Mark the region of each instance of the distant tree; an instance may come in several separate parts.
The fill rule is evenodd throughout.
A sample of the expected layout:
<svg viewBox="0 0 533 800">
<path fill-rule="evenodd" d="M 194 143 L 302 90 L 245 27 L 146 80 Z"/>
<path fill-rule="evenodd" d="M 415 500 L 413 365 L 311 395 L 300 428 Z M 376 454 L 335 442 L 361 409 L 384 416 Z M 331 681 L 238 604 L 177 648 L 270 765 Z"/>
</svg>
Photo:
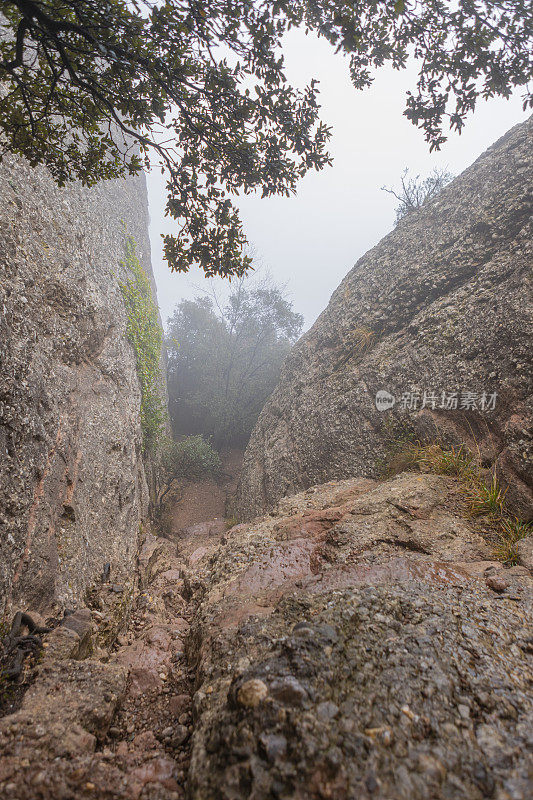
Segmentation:
<svg viewBox="0 0 533 800">
<path fill-rule="evenodd" d="M 392 195 L 398 200 L 399 204 L 396 208 L 396 223 L 406 215 L 420 208 L 424 203 L 437 195 L 454 177 L 447 169 L 434 168 L 428 177 L 422 180 L 419 175 L 409 178 L 409 171 L 406 167 L 401 177 L 401 187 L 396 190 L 392 188 L 382 187 L 382 190 Z"/>
<path fill-rule="evenodd" d="M 198 435 L 211 436 L 216 447 L 245 444 L 265 402 L 277 383 L 282 363 L 301 330 L 303 318 L 295 312 L 279 287 L 273 286 L 268 280 L 255 287 L 249 286 L 241 280 L 223 306 L 216 296 L 181 301 L 169 322 L 167 339 L 169 408 L 175 435 Z"/>
<path fill-rule="evenodd" d="M 307 0 L 26 0 L 2 0 L 0 16 L 0 151 L 24 155 L 33 164 L 46 164 L 59 185 L 76 178 L 89 185 L 157 164 L 168 174 L 166 213 L 178 221 L 177 234 L 165 236 L 165 254 L 172 270 L 186 271 L 196 263 L 209 275 L 243 275 L 250 263 L 242 248 L 246 240 L 232 194 L 260 190 L 263 196 L 294 193 L 297 182 L 309 169 L 320 169 L 331 162 L 325 147 L 331 131 L 318 119 L 318 85 L 314 80 L 302 92 L 292 87 L 286 78 L 282 52 L 284 34 L 294 26 L 317 33 L 350 57 L 350 75 L 358 90 L 372 84 L 372 69 L 390 63 L 396 69 L 404 68 L 411 54 L 420 66 L 415 90 L 408 93 L 405 115 L 423 130 L 432 149 L 444 142 L 443 121 L 460 130 L 479 97 L 508 96 L 515 86 L 526 86 L 533 73 L 532 47 L 533 13 L 529 0 Z M 532 93 L 526 88 L 523 103 L 533 105 Z"/>
</svg>

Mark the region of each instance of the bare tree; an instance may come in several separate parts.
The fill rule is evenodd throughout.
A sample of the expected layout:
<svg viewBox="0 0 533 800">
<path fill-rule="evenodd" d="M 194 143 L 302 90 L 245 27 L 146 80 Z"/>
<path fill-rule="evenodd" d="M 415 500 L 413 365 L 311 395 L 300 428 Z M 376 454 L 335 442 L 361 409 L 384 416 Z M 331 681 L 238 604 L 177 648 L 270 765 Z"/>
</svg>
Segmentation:
<svg viewBox="0 0 533 800">
<path fill-rule="evenodd" d="M 382 187 L 382 190 L 392 195 L 398 200 L 399 204 L 396 209 L 396 224 L 405 216 L 418 209 L 427 201 L 435 197 L 454 177 L 446 168 L 434 168 L 428 177 L 422 180 L 419 174 L 413 178 L 409 178 L 409 169 L 405 168 L 401 177 L 401 185 L 398 190 L 388 187 Z"/>
</svg>

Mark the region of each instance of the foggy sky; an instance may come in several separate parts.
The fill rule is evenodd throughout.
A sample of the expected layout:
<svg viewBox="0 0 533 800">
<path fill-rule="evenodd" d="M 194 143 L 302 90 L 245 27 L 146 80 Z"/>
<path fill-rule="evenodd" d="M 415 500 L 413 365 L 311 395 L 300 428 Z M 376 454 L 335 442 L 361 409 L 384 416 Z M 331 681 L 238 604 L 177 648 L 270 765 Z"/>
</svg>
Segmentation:
<svg viewBox="0 0 533 800">
<path fill-rule="evenodd" d="M 406 89 L 415 89 L 416 71 L 412 67 L 399 73 L 388 67 L 381 68 L 371 89 L 356 91 L 349 80 L 348 61 L 322 41 L 294 30 L 286 38 L 285 54 L 289 81 L 303 88 L 313 76 L 320 80 L 321 119 L 334 128 L 328 148 L 334 159 L 333 167 L 309 174 L 300 182 L 297 195 L 290 198 L 262 198 L 253 195 L 243 196 L 238 201 L 247 235 L 263 267 L 269 270 L 276 282 L 288 284 L 288 293 L 296 310 L 304 315 L 307 329 L 327 304 L 333 291 L 360 256 L 376 244 L 394 225 L 396 200 L 381 190 L 382 185 L 397 186 L 404 167 L 409 167 L 411 174 L 425 177 L 435 166 L 447 167 L 455 176 L 464 170 L 489 146 L 514 125 L 525 120 L 530 112 L 523 112 L 520 90 L 509 100 L 480 101 L 474 115 L 468 118 L 463 134 L 449 133 L 449 139 L 439 152 L 430 154 L 422 133 L 403 116 Z M 164 218 L 165 180 L 155 171 L 148 176 L 151 228 L 152 256 L 162 318 L 164 323 L 182 297 L 195 297 L 207 282 L 198 268 L 185 275 L 172 274 L 162 257 L 161 233 L 173 230 L 174 223 Z"/>
</svg>

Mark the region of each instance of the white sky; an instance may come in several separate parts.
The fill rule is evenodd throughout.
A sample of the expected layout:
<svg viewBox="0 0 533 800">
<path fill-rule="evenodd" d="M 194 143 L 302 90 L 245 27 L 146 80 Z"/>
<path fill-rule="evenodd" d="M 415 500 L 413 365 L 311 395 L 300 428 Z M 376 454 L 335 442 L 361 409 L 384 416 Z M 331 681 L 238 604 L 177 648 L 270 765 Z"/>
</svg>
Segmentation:
<svg viewBox="0 0 533 800">
<path fill-rule="evenodd" d="M 333 167 L 310 173 L 301 181 L 297 194 L 290 198 L 262 198 L 252 195 L 244 196 L 238 201 L 248 239 L 255 249 L 259 263 L 266 267 L 278 283 L 286 283 L 295 310 L 304 314 L 307 329 L 325 307 L 331 294 L 359 257 L 378 242 L 393 226 L 396 200 L 379 189 L 383 186 L 397 186 L 404 167 L 409 167 L 411 174 L 425 177 L 435 166 L 446 167 L 455 175 L 465 169 L 489 146 L 514 125 L 526 119 L 530 112 L 523 112 L 520 91 L 509 100 L 480 101 L 475 114 L 469 118 L 461 136 L 450 132 L 448 141 L 439 152 L 430 154 L 422 133 L 403 116 L 406 90 L 415 86 L 416 71 L 413 67 L 399 73 L 387 67 L 379 70 L 372 88 L 357 92 L 349 80 L 347 60 L 323 41 L 294 30 L 286 38 L 285 57 L 289 81 L 303 88 L 313 76 L 320 80 L 321 118 L 334 129 L 328 148 L 334 159 Z M 165 186 L 163 177 L 155 171 L 148 176 L 151 228 L 152 256 L 162 318 L 165 323 L 178 301 L 199 295 L 198 285 L 207 284 L 201 270 L 195 269 L 186 275 L 171 273 L 162 256 L 161 233 L 171 231 L 175 223 L 164 218 Z"/>
</svg>

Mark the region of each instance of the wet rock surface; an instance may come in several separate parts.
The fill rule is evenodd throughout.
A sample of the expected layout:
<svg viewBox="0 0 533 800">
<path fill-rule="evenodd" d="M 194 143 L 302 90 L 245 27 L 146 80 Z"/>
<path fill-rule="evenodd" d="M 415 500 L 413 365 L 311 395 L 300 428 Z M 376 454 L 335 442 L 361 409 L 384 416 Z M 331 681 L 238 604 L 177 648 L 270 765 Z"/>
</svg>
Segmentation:
<svg viewBox="0 0 533 800">
<path fill-rule="evenodd" d="M 26 161 L 6 157 L 0 167 L 0 530 L 0 608 L 30 606 L 43 612 L 55 602 L 61 609 L 79 606 L 88 587 L 98 582 L 107 564 L 116 583 L 124 582 L 134 566 L 139 527 L 148 510 L 147 482 L 141 453 L 140 392 L 134 353 L 126 337 L 127 317 L 118 283 L 129 276 L 124 264 L 126 231 L 136 240 L 138 260 L 151 277 L 147 200 L 144 178 L 105 182 L 89 190 L 74 184 L 59 190 L 45 169 L 32 169 Z"/>
<path fill-rule="evenodd" d="M 507 499 L 518 515 L 528 518 L 533 514 L 531 499 L 533 468 L 530 330 L 531 326 L 531 191 L 533 175 L 530 120 L 512 129 L 431 201 L 401 221 L 393 231 L 357 262 L 333 295 L 326 310 L 292 350 L 284 366 L 279 385 L 263 409 L 246 451 L 235 511 L 238 518 L 249 519 L 274 507 L 279 499 L 316 483 L 358 475 L 376 477 L 382 468 L 393 421 L 412 428 L 415 437 L 443 438 L 455 445 L 466 443 L 488 465 L 495 465 L 503 483 L 508 486 Z M 381 412 L 375 406 L 376 393 L 383 389 L 396 399 L 395 407 Z M 498 393 L 494 409 L 483 411 L 482 394 Z M 455 392 L 458 406 L 445 406 Z"/>
<path fill-rule="evenodd" d="M 199 691 L 190 780 L 192 798 L 406 798 L 526 798 L 531 790 L 531 664 L 527 665 L 528 636 L 522 615 L 511 601 L 494 611 L 483 592 L 472 588 L 404 584 L 343 590 L 316 596 L 297 594 L 282 601 L 267 620 L 249 619 L 228 637 L 218 637 L 214 646 L 215 658 L 203 657 L 203 667 L 210 694 Z M 252 684 L 263 687 L 255 703 L 243 703 L 243 691 Z"/>
<path fill-rule="evenodd" d="M 521 565 L 508 569 L 492 559 L 493 546 L 485 520 L 466 518 L 456 479 L 431 475 L 405 474 L 384 483 L 358 479 L 331 482 L 283 500 L 270 515 L 229 529 L 218 520 L 182 529 L 177 541 L 148 536 L 139 554 L 139 576 L 128 627 L 122 627 L 106 652 L 99 645 L 105 612 L 80 608 L 44 636 L 44 657 L 18 711 L 0 720 L 0 795 L 25 800 L 71 800 L 82 797 L 115 800 L 253 800 L 280 798 L 300 800 L 383 800 L 468 799 L 525 800 L 531 792 L 533 645 L 531 572 Z"/>
<path fill-rule="evenodd" d="M 516 575 L 490 559 L 492 548 L 481 523 L 464 517 L 457 480 L 438 476 L 407 474 L 379 485 L 359 480 L 332 482 L 284 500 L 270 515 L 230 529 L 217 553 L 196 563 L 195 590 L 199 605 L 190 636 L 189 657 L 197 668 L 189 791 L 194 800 L 281 798 L 317 799 L 382 798 L 398 800 L 418 798 L 527 798 L 533 785 L 531 769 L 532 675 L 531 574 Z"/>
</svg>

